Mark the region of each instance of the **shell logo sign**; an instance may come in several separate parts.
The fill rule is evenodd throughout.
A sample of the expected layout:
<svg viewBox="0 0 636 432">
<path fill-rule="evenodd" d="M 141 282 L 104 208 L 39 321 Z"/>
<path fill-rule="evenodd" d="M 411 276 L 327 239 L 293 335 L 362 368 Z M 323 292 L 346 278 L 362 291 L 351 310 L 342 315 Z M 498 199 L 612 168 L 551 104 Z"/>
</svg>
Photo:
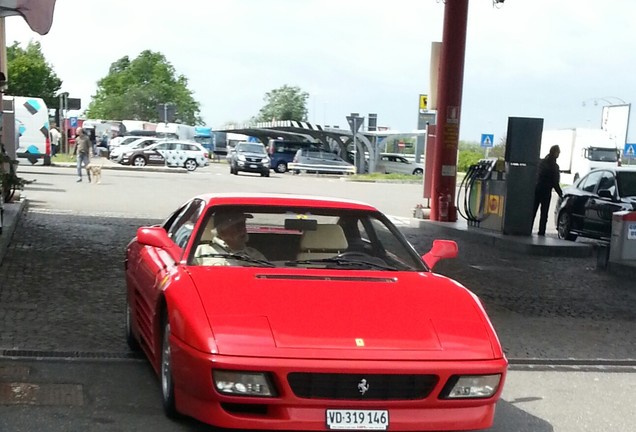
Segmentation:
<svg viewBox="0 0 636 432">
<path fill-rule="evenodd" d="M 486 203 L 487 203 L 487 214 L 495 214 L 501 217 L 503 216 L 503 205 L 504 197 L 500 195 L 488 195 Z"/>
</svg>

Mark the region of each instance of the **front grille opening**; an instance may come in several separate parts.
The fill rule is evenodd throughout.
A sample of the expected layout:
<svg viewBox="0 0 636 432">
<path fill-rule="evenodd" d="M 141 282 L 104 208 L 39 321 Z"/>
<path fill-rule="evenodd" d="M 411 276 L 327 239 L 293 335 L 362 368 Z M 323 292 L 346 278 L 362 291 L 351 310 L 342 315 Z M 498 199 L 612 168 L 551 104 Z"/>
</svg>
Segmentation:
<svg viewBox="0 0 636 432">
<path fill-rule="evenodd" d="M 267 405 L 257 404 L 247 404 L 229 403 L 221 403 L 221 407 L 226 411 L 230 413 L 237 414 L 243 414 L 260 415 L 264 416 L 268 414 L 268 409 Z"/>
<path fill-rule="evenodd" d="M 313 399 L 350 400 L 418 400 L 426 398 L 435 387 L 439 379 L 437 375 L 416 375 L 412 374 L 404 375 L 380 374 L 338 374 L 316 373 L 290 373 L 287 378 L 290 387 L 297 397 Z"/>
</svg>

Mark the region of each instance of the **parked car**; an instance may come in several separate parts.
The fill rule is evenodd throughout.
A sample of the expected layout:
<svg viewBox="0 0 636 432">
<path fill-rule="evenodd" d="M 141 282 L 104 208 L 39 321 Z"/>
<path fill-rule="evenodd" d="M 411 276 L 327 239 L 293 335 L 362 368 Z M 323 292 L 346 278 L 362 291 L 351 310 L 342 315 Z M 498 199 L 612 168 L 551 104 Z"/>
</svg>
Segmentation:
<svg viewBox="0 0 636 432">
<path fill-rule="evenodd" d="M 126 150 L 122 153 L 122 157 L 119 163 L 126 165 L 132 165 L 142 167 L 148 165 L 163 165 L 171 167 L 183 167 L 190 171 L 194 171 L 198 167 L 207 166 L 209 163 L 209 154 L 201 145 L 195 142 L 167 140 L 163 140 L 144 148 Z"/>
<path fill-rule="evenodd" d="M 292 163 L 287 166 L 296 173 L 306 172 L 307 173 L 342 174 L 355 174 L 356 170 L 354 165 L 347 162 L 335 153 L 324 151 L 317 151 L 305 149 L 300 149 L 297 153 Z"/>
<path fill-rule="evenodd" d="M 381 153 L 376 169 L 378 171 L 386 174 L 395 173 L 420 176 L 423 175 L 424 169 L 424 163 L 417 163 L 401 154 Z"/>
<path fill-rule="evenodd" d="M 241 171 L 245 172 L 260 173 L 261 176 L 269 177 L 270 173 L 270 159 L 263 144 L 254 142 L 238 142 L 231 153 L 230 166 L 230 172 L 236 175 Z"/>
<path fill-rule="evenodd" d="M 130 143 L 122 145 L 112 148 L 109 155 L 109 159 L 115 162 L 119 162 L 122 158 L 122 156 L 125 151 L 141 149 L 145 148 L 155 143 L 161 139 L 154 137 L 148 137 L 146 138 L 139 138 L 130 142 Z"/>
<path fill-rule="evenodd" d="M 268 152 L 270 157 L 272 169 L 279 173 L 285 173 L 288 169 L 288 164 L 292 162 L 299 149 L 309 149 L 319 151 L 319 144 L 311 142 L 271 139 L 268 144 Z"/>
<path fill-rule="evenodd" d="M 563 198 L 558 201 L 556 208 L 556 219 L 558 234 L 561 239 L 576 240 L 577 236 L 601 239 L 610 239 L 611 233 L 612 213 L 623 210 L 636 211 L 636 167 L 612 167 L 614 168 L 597 169 L 592 171 L 582 178 L 573 186 L 566 187 L 563 191 Z"/>
<path fill-rule="evenodd" d="M 415 430 L 469 430 L 490 428 L 507 373 L 507 360 L 482 303 L 468 288 L 431 270 L 440 259 L 456 257 L 458 248 L 454 241 L 435 240 L 431 250 L 421 257 L 386 216 L 368 204 L 347 200 L 277 194 L 207 194 L 194 197 L 181 206 L 161 225 L 140 227 L 127 247 L 125 276 L 127 291 L 126 324 L 128 345 L 144 353 L 161 382 L 163 406 L 168 417 L 183 414 L 223 429 L 316 430 L 334 429 Z M 230 249 L 228 235 L 247 243 Z M 257 249 L 264 258 L 255 258 L 251 249 Z"/>
<path fill-rule="evenodd" d="M 143 137 L 135 135 L 127 135 L 125 136 L 113 138 L 109 141 L 108 146 L 110 152 L 114 151 L 112 150 L 118 147 L 127 145 Z"/>
</svg>

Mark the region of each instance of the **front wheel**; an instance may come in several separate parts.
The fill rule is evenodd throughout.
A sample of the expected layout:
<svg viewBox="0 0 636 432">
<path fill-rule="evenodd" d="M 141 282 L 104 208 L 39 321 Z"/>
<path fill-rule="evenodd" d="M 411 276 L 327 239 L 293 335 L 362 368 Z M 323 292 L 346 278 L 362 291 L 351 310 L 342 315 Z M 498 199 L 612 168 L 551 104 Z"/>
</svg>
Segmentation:
<svg viewBox="0 0 636 432">
<path fill-rule="evenodd" d="M 288 167 L 286 163 L 284 162 L 279 162 L 276 166 L 275 168 L 278 173 L 285 173 L 288 169 Z"/>
<path fill-rule="evenodd" d="M 134 353 L 140 351 L 140 347 L 139 343 L 135 337 L 132 330 L 132 321 L 130 306 L 127 302 L 126 307 L 126 340 L 129 347 Z"/>
<path fill-rule="evenodd" d="M 142 156 L 136 156 L 133 160 L 133 164 L 134 166 L 143 167 L 146 165 L 146 161 L 144 157 Z"/>
<path fill-rule="evenodd" d="M 571 241 L 576 241 L 577 235 L 571 233 L 572 223 L 571 215 L 567 211 L 563 210 L 560 214 L 558 218 L 558 224 L 557 229 L 559 238 Z"/>
<path fill-rule="evenodd" d="M 423 170 L 418 168 L 413 171 L 413 175 L 418 176 L 422 176 L 423 174 Z"/>
<path fill-rule="evenodd" d="M 176 410 L 175 402 L 174 385 L 172 377 L 172 372 L 170 340 L 170 324 L 167 315 L 164 318 L 164 328 L 162 341 L 161 362 L 161 377 L 162 399 L 163 406 L 166 416 L 172 418 L 177 417 L 178 414 Z"/>
<path fill-rule="evenodd" d="M 194 171 L 196 170 L 198 165 L 196 161 L 193 159 L 189 159 L 185 161 L 184 166 L 187 171 Z"/>
</svg>

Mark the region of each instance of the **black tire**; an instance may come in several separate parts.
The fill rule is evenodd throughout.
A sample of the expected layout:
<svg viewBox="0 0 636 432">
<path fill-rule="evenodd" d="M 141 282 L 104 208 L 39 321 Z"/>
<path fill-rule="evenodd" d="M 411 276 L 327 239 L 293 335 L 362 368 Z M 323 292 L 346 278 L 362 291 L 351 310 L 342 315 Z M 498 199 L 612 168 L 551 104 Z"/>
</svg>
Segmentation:
<svg viewBox="0 0 636 432">
<path fill-rule="evenodd" d="M 276 172 L 281 173 L 281 174 L 287 172 L 288 168 L 287 163 L 282 161 L 280 162 L 278 162 L 275 168 Z"/>
<path fill-rule="evenodd" d="M 170 325 L 168 316 L 165 312 L 162 320 L 163 330 L 162 337 L 161 354 L 160 375 L 162 395 L 162 402 L 165 415 L 170 418 L 174 418 L 178 417 L 178 413 L 176 409 L 174 387 L 171 368 L 171 349 L 169 344 L 170 332 Z"/>
<path fill-rule="evenodd" d="M 564 210 L 559 214 L 557 226 L 558 238 L 570 241 L 575 241 L 578 236 L 575 234 L 571 233 L 572 225 L 572 221 L 571 216 L 568 212 Z"/>
<path fill-rule="evenodd" d="M 270 175 L 269 170 L 263 172 L 262 171 L 261 176 L 265 177 L 269 177 Z"/>
<path fill-rule="evenodd" d="M 423 174 L 423 170 L 419 168 L 418 168 L 413 171 L 413 175 L 418 176 L 422 176 Z"/>
<path fill-rule="evenodd" d="M 136 352 L 140 352 L 140 345 L 138 341 L 135 337 L 132 331 L 131 316 L 130 306 L 127 301 L 126 308 L 126 341 L 131 351 Z"/>
<path fill-rule="evenodd" d="M 134 166 L 144 167 L 147 164 L 146 159 L 142 156 L 135 156 L 133 159 L 131 164 Z"/>
<path fill-rule="evenodd" d="M 191 172 L 196 170 L 198 166 L 198 163 L 193 159 L 187 159 L 184 163 L 184 167 L 186 170 Z"/>
</svg>

